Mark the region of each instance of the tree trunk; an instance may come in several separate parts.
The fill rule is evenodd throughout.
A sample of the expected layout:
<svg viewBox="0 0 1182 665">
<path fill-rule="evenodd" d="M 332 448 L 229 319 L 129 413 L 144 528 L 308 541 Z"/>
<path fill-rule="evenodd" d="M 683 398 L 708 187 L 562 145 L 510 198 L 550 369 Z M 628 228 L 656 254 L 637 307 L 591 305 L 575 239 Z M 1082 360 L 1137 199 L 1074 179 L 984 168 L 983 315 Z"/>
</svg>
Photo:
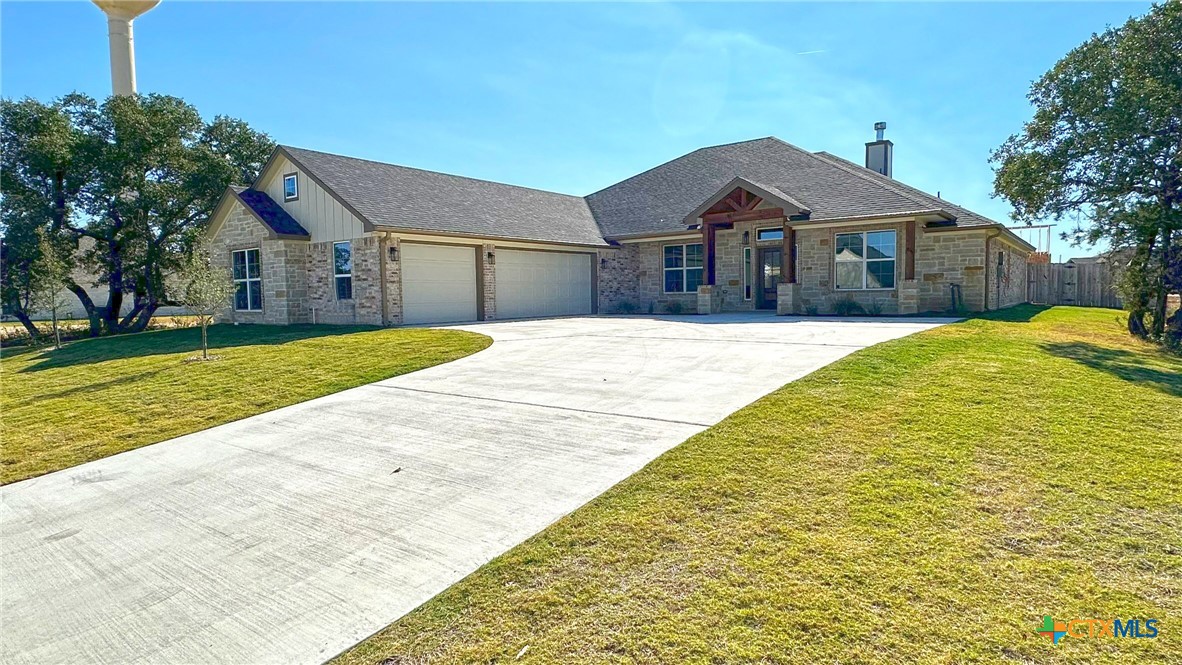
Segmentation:
<svg viewBox="0 0 1182 665">
<path fill-rule="evenodd" d="M 56 303 L 51 309 L 51 314 L 53 331 L 56 351 L 62 349 L 60 330 L 58 320 L 58 309 Z"/>
<path fill-rule="evenodd" d="M 202 332 L 202 355 L 204 360 L 209 360 L 208 351 L 207 331 L 208 319 L 204 315 L 201 320 Z"/>
<path fill-rule="evenodd" d="M 71 283 L 66 286 L 70 291 L 74 293 L 84 308 L 89 322 L 89 337 L 96 337 L 100 335 L 102 331 L 102 324 L 97 308 L 87 292 L 82 287 L 75 283 Z"/>
<path fill-rule="evenodd" d="M 30 341 L 34 343 L 40 338 L 40 332 L 33 323 L 24 309 L 18 306 L 11 307 L 12 313 L 22 324 L 30 336 Z"/>
</svg>

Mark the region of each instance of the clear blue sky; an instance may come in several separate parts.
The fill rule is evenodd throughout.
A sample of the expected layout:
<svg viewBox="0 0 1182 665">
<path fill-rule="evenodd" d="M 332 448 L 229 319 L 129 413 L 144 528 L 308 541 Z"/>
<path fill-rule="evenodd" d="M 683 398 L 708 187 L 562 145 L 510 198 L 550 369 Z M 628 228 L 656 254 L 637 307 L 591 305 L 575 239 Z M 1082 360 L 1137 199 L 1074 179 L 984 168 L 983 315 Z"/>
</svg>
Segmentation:
<svg viewBox="0 0 1182 665">
<path fill-rule="evenodd" d="M 887 136 L 895 142 L 894 177 L 1007 223 L 1009 206 L 990 197 L 992 177 L 987 155 L 1029 116 L 1028 84 L 1094 32 L 1147 11 L 1149 3 L 941 4 L 524 4 L 197 2 L 166 1 L 135 22 L 138 90 L 182 96 L 206 114 L 238 116 L 282 143 L 579 195 L 589 193 L 698 147 L 772 135 L 811 150 L 826 150 L 859 162 L 875 121 L 888 121 Z M 110 91 L 105 19 L 89 1 L 0 3 L 0 94 L 48 100 L 74 90 L 102 97 Z M 1089 253 L 1055 240 L 1054 258 Z"/>
</svg>

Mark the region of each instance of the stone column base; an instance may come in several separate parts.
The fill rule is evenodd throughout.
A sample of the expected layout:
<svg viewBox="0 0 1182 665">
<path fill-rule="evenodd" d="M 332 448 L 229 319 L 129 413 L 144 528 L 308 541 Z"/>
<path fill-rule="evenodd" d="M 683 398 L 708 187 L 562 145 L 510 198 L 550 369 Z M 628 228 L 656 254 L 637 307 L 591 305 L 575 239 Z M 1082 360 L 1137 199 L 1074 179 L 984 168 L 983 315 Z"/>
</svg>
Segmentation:
<svg viewBox="0 0 1182 665">
<path fill-rule="evenodd" d="M 777 315 L 786 315 L 797 314 L 801 308 L 800 284 L 782 282 L 777 285 L 777 294 L 776 311 Z"/>
<path fill-rule="evenodd" d="M 697 314 L 710 314 L 714 312 L 713 285 L 699 285 L 697 295 Z"/>
<path fill-rule="evenodd" d="M 918 313 L 918 298 L 919 284 L 917 280 L 912 279 L 900 281 L 898 288 L 898 313 L 901 315 L 913 315 Z"/>
</svg>

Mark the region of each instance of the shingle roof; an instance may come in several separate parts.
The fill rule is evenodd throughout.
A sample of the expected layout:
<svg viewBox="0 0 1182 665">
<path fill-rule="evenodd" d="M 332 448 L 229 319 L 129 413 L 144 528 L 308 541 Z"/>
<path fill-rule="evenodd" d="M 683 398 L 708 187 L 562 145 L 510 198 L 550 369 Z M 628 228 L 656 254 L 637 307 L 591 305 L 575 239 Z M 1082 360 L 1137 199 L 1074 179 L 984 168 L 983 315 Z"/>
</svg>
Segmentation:
<svg viewBox="0 0 1182 665">
<path fill-rule="evenodd" d="M 826 221 L 865 217 L 933 213 L 956 218 L 956 226 L 993 226 L 997 222 L 831 154 L 810 152 L 771 137 L 699 149 L 594 193 L 585 198 L 285 146 L 285 153 L 373 225 L 403 229 L 575 244 L 606 245 L 606 239 L 686 230 L 685 217 L 738 177 L 811 210 L 810 221 Z"/>
<path fill-rule="evenodd" d="M 374 225 L 407 229 L 576 244 L 607 245 L 585 200 L 579 197 L 308 150 L 283 146 L 290 156 Z"/>
<path fill-rule="evenodd" d="M 309 233 L 287 212 L 264 192 L 252 189 L 239 187 L 232 187 L 235 193 L 241 202 L 245 205 L 274 232 L 280 235 L 309 237 Z"/>
<path fill-rule="evenodd" d="M 932 212 L 947 208 L 946 203 L 907 187 L 891 187 L 893 181 L 861 167 L 846 168 L 851 163 L 806 151 L 773 137 L 699 149 L 588 196 L 588 203 L 604 231 L 610 236 L 625 236 L 684 229 L 682 218 L 737 176 L 780 190 L 811 209 L 810 220 L 818 221 L 875 215 Z"/>
</svg>

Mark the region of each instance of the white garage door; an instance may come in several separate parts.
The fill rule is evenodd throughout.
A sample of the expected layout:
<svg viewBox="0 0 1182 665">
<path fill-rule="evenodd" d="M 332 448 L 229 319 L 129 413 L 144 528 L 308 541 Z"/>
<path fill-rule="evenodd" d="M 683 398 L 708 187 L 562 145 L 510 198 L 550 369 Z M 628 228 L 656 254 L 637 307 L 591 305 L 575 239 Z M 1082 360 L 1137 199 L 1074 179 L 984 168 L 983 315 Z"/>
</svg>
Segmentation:
<svg viewBox="0 0 1182 665">
<path fill-rule="evenodd" d="M 499 249 L 496 253 L 496 317 L 500 319 L 549 316 L 589 314 L 593 312 L 593 287 L 592 254 L 587 254 Z"/>
<path fill-rule="evenodd" d="M 405 323 L 440 323 L 477 320 L 477 285 L 475 248 L 471 247 L 406 243 L 401 246 L 401 259 L 403 294 L 403 317 Z"/>
</svg>

